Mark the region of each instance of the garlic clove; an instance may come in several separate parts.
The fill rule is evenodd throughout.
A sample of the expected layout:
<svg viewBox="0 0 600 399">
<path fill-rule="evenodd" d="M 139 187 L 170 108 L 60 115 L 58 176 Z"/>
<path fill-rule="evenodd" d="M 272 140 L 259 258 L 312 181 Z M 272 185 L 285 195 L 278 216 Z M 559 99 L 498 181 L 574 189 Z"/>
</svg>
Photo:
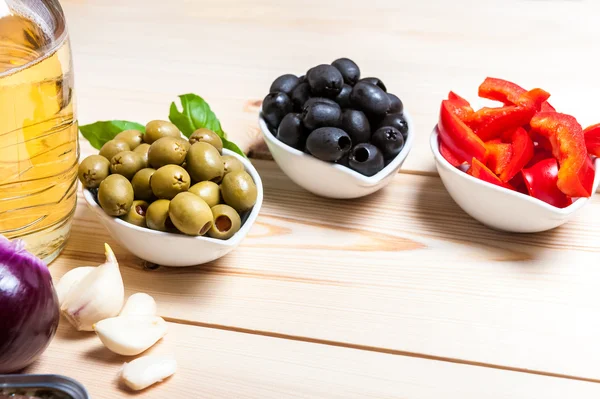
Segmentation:
<svg viewBox="0 0 600 399">
<path fill-rule="evenodd" d="M 159 340 L 165 336 L 167 332 L 167 324 L 161 317 L 155 316 L 119 316 L 100 321 L 94 325 L 94 329 L 102 342 L 108 349 L 115 353 L 126 356 L 132 356 L 137 355 L 145 351 L 151 347 Z"/>
<path fill-rule="evenodd" d="M 136 391 L 146 388 L 169 377 L 175 373 L 177 368 L 177 362 L 172 356 L 162 355 L 148 355 L 136 359 L 129 363 L 125 363 L 120 373 L 121 380 L 129 388 Z"/>
<path fill-rule="evenodd" d="M 145 293 L 135 293 L 128 298 L 124 306 L 119 315 L 120 316 L 155 316 L 157 312 L 157 305 L 153 297 Z"/>
<path fill-rule="evenodd" d="M 61 307 L 61 312 L 78 331 L 93 331 L 93 324 L 104 319 L 117 316 L 123 307 L 124 297 L 124 287 L 118 263 L 111 248 L 105 243 L 106 262 L 90 272 L 76 284 L 69 291 Z"/>
<path fill-rule="evenodd" d="M 96 267 L 90 266 L 84 266 L 82 267 L 78 267 L 71 270 L 64 274 L 55 286 L 55 287 L 60 307 L 64 301 L 68 294 L 74 286 L 78 283 L 88 274 Z"/>
</svg>

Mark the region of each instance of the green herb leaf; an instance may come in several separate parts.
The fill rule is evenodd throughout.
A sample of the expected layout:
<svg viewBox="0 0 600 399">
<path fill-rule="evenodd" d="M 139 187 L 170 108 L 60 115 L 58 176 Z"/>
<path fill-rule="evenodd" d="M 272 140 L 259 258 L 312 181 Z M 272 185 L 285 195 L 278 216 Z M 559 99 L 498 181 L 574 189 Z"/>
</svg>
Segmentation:
<svg viewBox="0 0 600 399">
<path fill-rule="evenodd" d="M 81 133 L 90 143 L 94 148 L 99 149 L 108 141 L 113 139 L 117 134 L 125 130 L 136 130 L 144 132 L 146 128 L 142 125 L 134 122 L 119 120 L 115 120 L 111 121 L 99 121 L 92 124 L 78 126 Z"/>
<path fill-rule="evenodd" d="M 246 157 L 243 151 L 234 143 L 228 140 L 226 134 L 222 129 L 220 122 L 206 101 L 201 97 L 192 93 L 179 96 L 181 103 L 181 112 L 178 108 L 175 102 L 171 103 L 169 117 L 170 121 L 177 126 L 187 138 L 196 130 L 202 128 L 210 129 L 220 136 L 223 142 L 223 147 L 228 149 L 242 156 Z"/>
<path fill-rule="evenodd" d="M 246 158 L 246 154 L 233 142 L 228 140 L 228 139 L 222 137 L 223 145 L 223 147 L 232 151 Z"/>
<path fill-rule="evenodd" d="M 220 122 L 206 101 L 202 97 L 191 93 L 178 96 L 181 101 L 182 110 L 179 111 L 175 102 L 171 103 L 169 118 L 171 122 L 177 126 L 187 138 L 196 130 L 200 128 L 206 128 L 213 131 L 223 138 L 227 136 L 222 129 Z"/>
</svg>

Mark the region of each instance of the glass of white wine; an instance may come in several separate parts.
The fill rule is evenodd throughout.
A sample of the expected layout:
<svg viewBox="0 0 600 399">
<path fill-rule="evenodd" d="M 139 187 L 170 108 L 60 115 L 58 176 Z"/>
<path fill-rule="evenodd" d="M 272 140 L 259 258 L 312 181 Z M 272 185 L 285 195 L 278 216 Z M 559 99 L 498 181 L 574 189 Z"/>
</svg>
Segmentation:
<svg viewBox="0 0 600 399">
<path fill-rule="evenodd" d="M 62 250 L 69 235 L 72 219 L 76 204 L 77 180 L 77 164 L 79 156 L 78 133 L 75 106 L 71 52 L 64 15 L 57 0 L 0 0 L 0 233 L 10 239 L 19 238 L 25 241 L 28 249 L 47 263 L 51 262 Z"/>
</svg>

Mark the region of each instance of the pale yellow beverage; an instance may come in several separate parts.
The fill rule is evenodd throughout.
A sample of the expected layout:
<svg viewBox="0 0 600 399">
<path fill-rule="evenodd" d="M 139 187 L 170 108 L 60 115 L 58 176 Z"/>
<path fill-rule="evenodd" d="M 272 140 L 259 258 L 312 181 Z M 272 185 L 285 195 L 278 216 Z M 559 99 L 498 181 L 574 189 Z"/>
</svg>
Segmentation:
<svg viewBox="0 0 600 399">
<path fill-rule="evenodd" d="M 69 234 L 71 222 L 76 203 L 78 149 L 78 131 L 74 105 L 73 74 L 70 48 L 63 15 L 56 1 L 32 0 L 28 1 L 0 0 L 0 234 L 12 239 L 17 237 L 25 240 L 28 249 L 48 263 L 55 258 L 64 246 Z"/>
</svg>

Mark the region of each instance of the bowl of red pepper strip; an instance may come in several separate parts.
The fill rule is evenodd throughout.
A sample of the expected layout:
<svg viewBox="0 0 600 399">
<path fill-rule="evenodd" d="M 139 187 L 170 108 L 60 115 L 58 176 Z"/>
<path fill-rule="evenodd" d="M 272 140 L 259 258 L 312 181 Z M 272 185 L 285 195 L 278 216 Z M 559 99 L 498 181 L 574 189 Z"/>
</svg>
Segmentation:
<svg viewBox="0 0 600 399">
<path fill-rule="evenodd" d="M 528 91 L 511 82 L 500 79 L 488 78 L 479 86 L 479 97 L 502 102 L 500 107 L 484 107 L 475 111 L 468 101 L 452 92 L 442 101 L 439 121 L 431 136 L 430 142 L 439 175 L 451 196 L 464 211 L 485 225 L 502 231 L 528 233 L 550 230 L 565 223 L 589 201 L 599 184 L 600 152 L 600 124 L 591 126 L 584 130 L 573 116 L 557 112 L 548 102 L 550 94 L 539 88 Z"/>
</svg>

